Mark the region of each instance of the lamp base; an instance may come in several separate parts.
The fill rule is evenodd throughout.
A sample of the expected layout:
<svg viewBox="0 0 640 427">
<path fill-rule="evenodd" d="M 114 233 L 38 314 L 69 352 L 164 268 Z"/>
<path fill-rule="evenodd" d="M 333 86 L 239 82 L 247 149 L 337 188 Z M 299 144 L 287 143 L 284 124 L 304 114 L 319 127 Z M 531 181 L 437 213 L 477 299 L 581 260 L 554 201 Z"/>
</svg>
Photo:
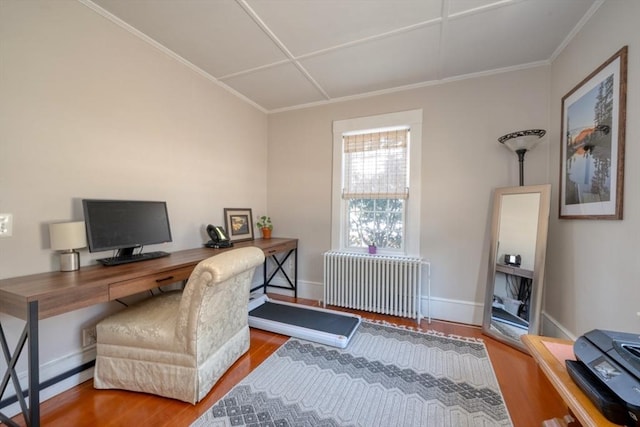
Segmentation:
<svg viewBox="0 0 640 427">
<path fill-rule="evenodd" d="M 66 272 L 71 271 L 76 271 L 80 268 L 79 252 L 72 250 L 64 252 L 60 253 L 60 271 Z"/>
</svg>

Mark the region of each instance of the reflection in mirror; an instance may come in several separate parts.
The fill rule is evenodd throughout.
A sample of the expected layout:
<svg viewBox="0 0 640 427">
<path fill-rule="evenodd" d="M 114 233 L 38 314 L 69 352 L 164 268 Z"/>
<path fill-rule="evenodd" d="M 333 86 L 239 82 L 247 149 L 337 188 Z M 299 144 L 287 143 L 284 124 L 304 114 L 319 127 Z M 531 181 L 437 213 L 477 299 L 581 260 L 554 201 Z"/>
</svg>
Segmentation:
<svg viewBox="0 0 640 427">
<path fill-rule="evenodd" d="M 484 333 L 525 351 L 525 347 L 520 340 L 522 334 L 538 334 L 544 272 L 550 195 L 550 185 L 528 186 L 500 188 L 495 190 L 494 195 L 492 227 L 488 277 L 483 324 Z"/>
</svg>

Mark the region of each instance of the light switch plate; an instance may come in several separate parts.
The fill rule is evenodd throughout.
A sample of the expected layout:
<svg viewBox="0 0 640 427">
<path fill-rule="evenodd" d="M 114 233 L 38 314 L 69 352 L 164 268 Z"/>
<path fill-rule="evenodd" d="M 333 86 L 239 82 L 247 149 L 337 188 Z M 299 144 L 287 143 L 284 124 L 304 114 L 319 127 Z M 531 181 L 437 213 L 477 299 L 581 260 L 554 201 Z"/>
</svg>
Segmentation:
<svg viewBox="0 0 640 427">
<path fill-rule="evenodd" d="M 12 237 L 13 219 L 13 215 L 9 213 L 0 213 L 0 237 Z"/>
</svg>

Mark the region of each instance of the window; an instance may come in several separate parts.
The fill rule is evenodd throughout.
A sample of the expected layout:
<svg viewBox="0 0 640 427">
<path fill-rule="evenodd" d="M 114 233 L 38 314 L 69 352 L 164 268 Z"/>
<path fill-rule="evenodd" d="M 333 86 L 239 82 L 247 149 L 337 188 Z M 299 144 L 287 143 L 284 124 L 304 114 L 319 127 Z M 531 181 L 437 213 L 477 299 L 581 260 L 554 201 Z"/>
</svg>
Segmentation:
<svg viewBox="0 0 640 427">
<path fill-rule="evenodd" d="M 365 247 L 372 244 L 382 249 L 403 250 L 404 222 L 405 201 L 408 195 L 408 182 L 407 178 L 408 160 L 409 128 L 391 130 L 382 130 L 371 132 L 343 135 L 342 153 L 343 183 L 342 197 L 345 201 L 346 214 L 345 239 L 346 247 L 351 248 Z"/>
<path fill-rule="evenodd" d="M 364 251 L 368 245 L 374 243 L 381 252 L 419 255 L 420 162 L 421 110 L 334 122 L 334 160 L 332 232 L 332 249 L 355 251 Z"/>
</svg>

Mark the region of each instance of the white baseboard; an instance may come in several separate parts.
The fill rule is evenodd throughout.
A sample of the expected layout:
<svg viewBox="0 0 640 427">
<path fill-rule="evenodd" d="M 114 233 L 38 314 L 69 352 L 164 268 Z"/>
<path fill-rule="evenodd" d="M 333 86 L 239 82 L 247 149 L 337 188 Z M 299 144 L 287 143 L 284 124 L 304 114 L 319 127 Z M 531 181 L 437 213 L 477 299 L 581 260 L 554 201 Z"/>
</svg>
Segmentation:
<svg viewBox="0 0 640 427">
<path fill-rule="evenodd" d="M 40 366 L 40 384 L 56 376 L 77 368 L 95 359 L 96 355 L 95 346 L 62 357 L 45 363 Z M 90 380 L 93 376 L 93 368 L 90 368 L 52 385 L 40 391 L 40 401 L 43 402 L 48 399 L 80 384 L 85 381 Z M 21 413 L 19 402 L 16 402 L 2 409 L 3 414 L 12 417 Z M 28 371 L 18 372 L 19 381 L 23 389 L 28 388 Z M 15 390 L 10 382 L 4 397 L 15 396 Z"/>
<path fill-rule="evenodd" d="M 574 341 L 578 338 L 567 329 L 554 318 L 550 315 L 544 311 L 542 311 L 541 316 L 541 335 L 564 339 Z"/>
<path fill-rule="evenodd" d="M 321 283 L 304 281 L 298 280 L 297 287 L 297 297 L 318 301 L 323 301 L 323 284 Z M 267 288 L 267 292 L 272 293 L 294 297 L 293 291 L 277 288 Z M 288 283 L 273 279 L 272 284 L 283 286 L 288 286 Z"/>
<path fill-rule="evenodd" d="M 481 325 L 483 314 L 483 304 L 475 302 L 442 298 L 432 296 L 430 303 L 428 297 L 422 296 L 422 313 L 426 319 L 429 315 L 433 319 L 442 320 L 472 325 Z M 429 314 L 429 305 L 431 310 Z"/>
</svg>

